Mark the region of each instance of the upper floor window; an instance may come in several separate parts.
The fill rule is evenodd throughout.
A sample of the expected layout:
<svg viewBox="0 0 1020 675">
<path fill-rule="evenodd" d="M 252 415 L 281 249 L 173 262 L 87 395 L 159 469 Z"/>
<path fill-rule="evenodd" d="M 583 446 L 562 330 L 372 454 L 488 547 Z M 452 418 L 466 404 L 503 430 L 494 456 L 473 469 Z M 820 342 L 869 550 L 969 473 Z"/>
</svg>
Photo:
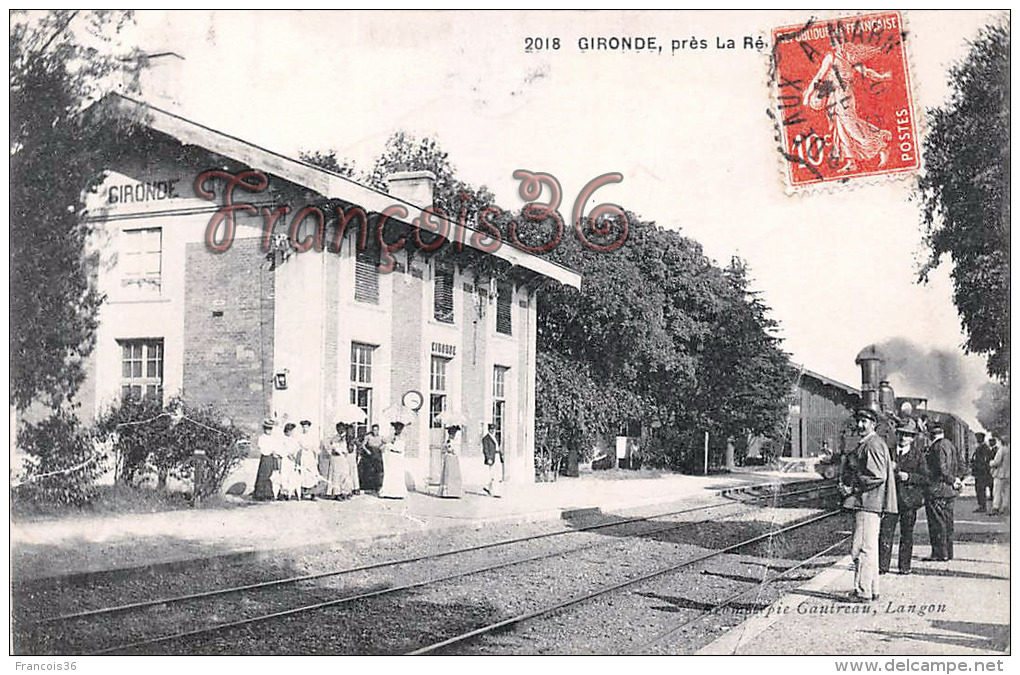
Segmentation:
<svg viewBox="0 0 1020 675">
<path fill-rule="evenodd" d="M 499 334 L 512 335 L 512 318 L 513 288 L 510 283 L 500 283 L 497 288 L 496 329 Z"/>
<path fill-rule="evenodd" d="M 123 244 L 119 253 L 119 266 L 121 270 L 121 287 L 139 291 L 159 293 L 161 286 L 161 228 L 145 228 L 147 229 L 127 230 L 122 232 Z"/>
<path fill-rule="evenodd" d="M 138 400 L 145 398 L 155 398 L 161 400 L 163 392 L 163 363 L 164 347 L 162 338 L 149 340 L 121 340 L 122 357 L 121 394 L 124 399 L 132 398 Z"/>
<path fill-rule="evenodd" d="M 454 322 L 454 297 L 453 293 L 454 283 L 454 273 L 452 267 L 437 267 L 434 276 L 434 319 L 448 324 Z"/>
<path fill-rule="evenodd" d="M 379 261 L 378 252 L 371 247 L 364 250 L 358 250 L 355 259 L 355 301 L 373 304 L 379 304 Z"/>
</svg>

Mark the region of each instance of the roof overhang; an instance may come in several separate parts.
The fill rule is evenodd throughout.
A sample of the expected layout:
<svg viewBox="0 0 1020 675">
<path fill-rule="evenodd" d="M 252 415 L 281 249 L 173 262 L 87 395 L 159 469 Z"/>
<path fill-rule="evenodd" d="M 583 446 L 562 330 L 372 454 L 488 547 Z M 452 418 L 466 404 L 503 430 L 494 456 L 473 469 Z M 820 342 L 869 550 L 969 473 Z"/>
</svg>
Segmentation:
<svg viewBox="0 0 1020 675">
<path fill-rule="evenodd" d="M 104 102 L 116 111 L 184 144 L 196 146 L 234 160 L 259 171 L 274 175 L 315 192 L 326 198 L 337 199 L 360 206 L 367 212 L 388 213 L 388 218 L 410 225 L 423 216 L 423 209 L 386 193 L 363 185 L 349 178 L 266 149 L 225 133 L 210 128 L 154 106 L 114 92 L 105 97 Z M 446 221 L 450 239 L 497 257 L 511 264 L 574 288 L 580 289 L 581 276 L 577 272 L 522 250 L 504 241 L 494 251 L 476 245 L 475 233 L 484 241 L 488 241 L 486 233 L 430 213 L 427 218 Z M 392 215 L 394 206 L 403 206 L 408 215 L 399 217 Z"/>
</svg>

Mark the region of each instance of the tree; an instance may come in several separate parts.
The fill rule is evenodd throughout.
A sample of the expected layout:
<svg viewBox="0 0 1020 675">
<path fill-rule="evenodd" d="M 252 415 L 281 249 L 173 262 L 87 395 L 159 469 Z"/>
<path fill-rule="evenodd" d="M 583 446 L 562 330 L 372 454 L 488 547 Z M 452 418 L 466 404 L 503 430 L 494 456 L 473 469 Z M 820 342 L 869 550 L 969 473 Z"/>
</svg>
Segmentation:
<svg viewBox="0 0 1020 675">
<path fill-rule="evenodd" d="M 986 355 L 989 374 L 1008 384 L 1010 372 L 1010 100 L 1010 28 L 1007 19 L 999 24 L 983 28 L 965 60 L 949 70 L 952 93 L 949 101 L 941 108 L 929 111 L 930 131 L 924 143 L 926 169 L 919 179 L 917 192 L 922 203 L 922 227 L 929 258 L 920 271 L 919 280 L 925 283 L 946 253 L 952 258 L 954 298 L 967 338 L 964 346 L 968 352 Z"/>
<path fill-rule="evenodd" d="M 301 151 L 299 154 L 300 159 L 305 162 L 334 173 L 356 180 L 361 180 L 365 178 L 359 171 L 356 165 L 351 159 L 339 157 L 334 149 L 327 151 Z"/>
<path fill-rule="evenodd" d="M 1008 443 L 1010 435 L 1010 392 L 1009 387 L 999 383 L 989 382 L 981 388 L 979 398 L 973 402 L 977 409 L 977 418 L 982 427 L 997 437 L 1004 440 Z"/>
<path fill-rule="evenodd" d="M 83 361 L 93 348 L 97 311 L 103 299 L 91 281 L 91 261 L 85 253 L 91 226 L 81 218 L 83 192 L 95 186 L 101 177 L 101 149 L 110 145 L 117 128 L 116 123 L 96 115 L 83 124 L 82 110 L 95 98 L 101 81 L 122 66 L 95 47 L 84 45 L 75 38 L 75 24 L 95 38 L 117 32 L 128 17 L 125 13 L 60 11 L 40 16 L 18 16 L 12 23 L 10 42 L 10 215 L 11 361 L 10 388 L 13 405 L 22 410 L 39 398 L 55 407 L 71 399 L 84 377 Z"/>
</svg>

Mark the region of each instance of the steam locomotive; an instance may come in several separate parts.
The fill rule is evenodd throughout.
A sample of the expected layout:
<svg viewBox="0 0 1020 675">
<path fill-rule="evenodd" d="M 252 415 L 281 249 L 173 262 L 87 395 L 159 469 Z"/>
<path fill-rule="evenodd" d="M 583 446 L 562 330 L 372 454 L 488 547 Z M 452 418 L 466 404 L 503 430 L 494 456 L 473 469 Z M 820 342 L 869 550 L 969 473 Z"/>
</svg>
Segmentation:
<svg viewBox="0 0 1020 675">
<path fill-rule="evenodd" d="M 967 423 L 953 413 L 929 409 L 927 399 L 922 397 L 897 397 L 888 380 L 884 379 L 884 361 L 876 345 L 869 345 L 860 351 L 854 361 L 862 369 L 861 406 L 870 408 L 878 414 L 877 433 L 882 436 L 891 449 L 896 443 L 895 430 L 898 424 L 909 419 L 930 423 L 937 421 L 942 424 L 946 436 L 957 449 L 961 472 L 966 473 L 971 453 L 976 446 L 976 440 Z M 839 446 L 831 456 L 824 459 L 816 465 L 816 470 L 825 478 L 834 478 L 838 472 L 840 454 L 854 448 L 857 442 L 857 432 L 854 417 L 850 416 L 840 433 Z"/>
</svg>

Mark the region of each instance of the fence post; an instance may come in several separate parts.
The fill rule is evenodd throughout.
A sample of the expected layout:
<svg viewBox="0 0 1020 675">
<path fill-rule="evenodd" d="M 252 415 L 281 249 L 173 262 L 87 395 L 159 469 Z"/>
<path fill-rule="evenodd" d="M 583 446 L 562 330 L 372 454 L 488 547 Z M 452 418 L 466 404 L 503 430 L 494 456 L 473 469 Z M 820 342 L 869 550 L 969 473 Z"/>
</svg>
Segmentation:
<svg viewBox="0 0 1020 675">
<path fill-rule="evenodd" d="M 708 476 L 709 458 L 709 432 L 705 430 L 704 435 L 704 475 Z"/>
</svg>

